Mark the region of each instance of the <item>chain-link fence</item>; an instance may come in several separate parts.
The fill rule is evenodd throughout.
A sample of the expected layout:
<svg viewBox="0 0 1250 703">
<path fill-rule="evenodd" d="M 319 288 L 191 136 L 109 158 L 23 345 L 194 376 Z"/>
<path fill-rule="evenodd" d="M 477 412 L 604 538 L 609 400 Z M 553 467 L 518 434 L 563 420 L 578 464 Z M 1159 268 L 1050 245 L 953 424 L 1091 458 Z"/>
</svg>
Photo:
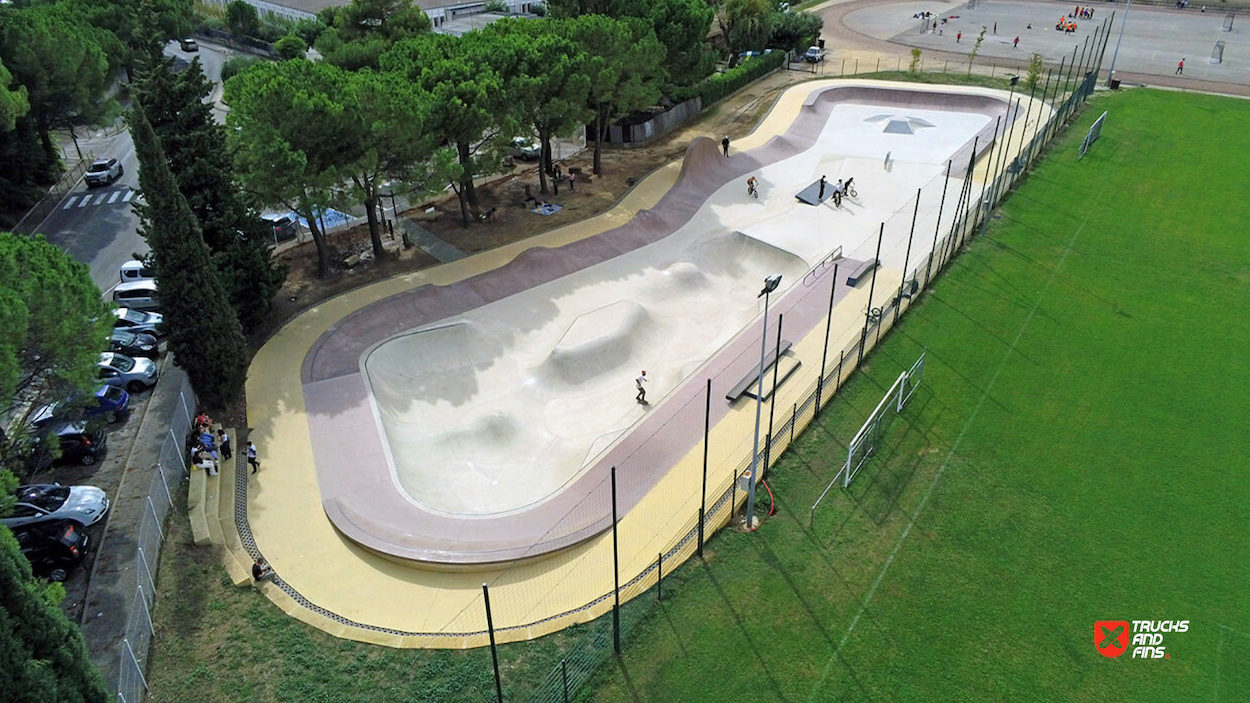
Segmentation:
<svg viewBox="0 0 1250 703">
<path fill-rule="evenodd" d="M 180 489 L 188 473 L 186 442 L 197 403 L 191 384 L 184 375 L 177 400 L 170 414 L 168 428 L 161 445 L 159 459 L 152 477 L 136 539 L 136 585 L 121 644 L 117 700 L 126 703 L 139 703 L 148 689 L 144 672 L 154 630 L 151 612 L 156 590 L 155 583 L 157 568 L 165 534 L 166 519 L 174 503 L 174 492 Z"/>
</svg>

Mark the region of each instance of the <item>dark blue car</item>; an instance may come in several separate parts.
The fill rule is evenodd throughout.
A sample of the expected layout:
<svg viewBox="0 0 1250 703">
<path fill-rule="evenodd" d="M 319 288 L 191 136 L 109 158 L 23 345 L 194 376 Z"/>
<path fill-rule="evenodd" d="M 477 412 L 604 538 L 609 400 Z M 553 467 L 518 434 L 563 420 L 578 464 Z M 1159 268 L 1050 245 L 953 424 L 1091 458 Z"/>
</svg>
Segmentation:
<svg viewBox="0 0 1250 703">
<path fill-rule="evenodd" d="M 81 396 L 67 398 L 45 406 L 33 415 L 32 424 L 39 429 L 57 421 L 88 419 L 99 416 L 111 423 L 125 416 L 129 409 L 129 395 L 124 389 L 113 386 L 103 386 L 95 392 L 94 396 L 85 398 Z"/>
</svg>

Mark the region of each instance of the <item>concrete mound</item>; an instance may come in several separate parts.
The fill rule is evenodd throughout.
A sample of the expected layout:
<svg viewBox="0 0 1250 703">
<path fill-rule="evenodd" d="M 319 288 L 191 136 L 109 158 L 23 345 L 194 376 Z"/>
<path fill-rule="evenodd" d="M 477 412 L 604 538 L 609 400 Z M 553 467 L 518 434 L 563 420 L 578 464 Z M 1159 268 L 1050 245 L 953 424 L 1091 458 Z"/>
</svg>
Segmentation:
<svg viewBox="0 0 1250 703">
<path fill-rule="evenodd" d="M 616 371 L 628 365 L 636 355 L 638 350 L 650 347 L 658 337 L 656 326 L 644 307 L 633 301 L 623 300 L 584 314 L 575 319 L 551 353 L 538 370 L 538 375 L 550 381 L 570 385 L 580 385 L 607 373 Z"/>
<path fill-rule="evenodd" d="M 701 191 L 713 189 L 723 184 L 725 180 L 724 165 L 727 161 L 718 143 L 707 137 L 698 137 L 692 140 L 685 153 L 681 170 L 673 189 L 679 191 L 688 187 Z"/>
</svg>

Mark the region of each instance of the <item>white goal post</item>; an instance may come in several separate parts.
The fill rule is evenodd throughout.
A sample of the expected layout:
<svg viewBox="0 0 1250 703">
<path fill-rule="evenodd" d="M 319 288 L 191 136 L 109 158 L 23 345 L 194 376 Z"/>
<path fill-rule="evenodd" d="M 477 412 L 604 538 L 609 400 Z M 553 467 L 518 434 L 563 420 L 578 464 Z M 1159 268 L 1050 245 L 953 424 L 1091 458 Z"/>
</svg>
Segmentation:
<svg viewBox="0 0 1250 703">
<path fill-rule="evenodd" d="M 1104 112 L 1091 126 L 1081 145 L 1078 160 L 1084 156 L 1088 150 L 1101 135 L 1104 122 L 1108 112 Z"/>
<path fill-rule="evenodd" d="M 811 508 L 813 513 L 830 489 L 841 480 L 844 488 L 849 486 L 855 475 L 874 454 L 894 419 L 903 409 L 921 383 L 926 353 L 922 353 L 910 369 L 899 374 L 880 402 L 848 445 L 847 459 L 833 479 Z"/>
</svg>

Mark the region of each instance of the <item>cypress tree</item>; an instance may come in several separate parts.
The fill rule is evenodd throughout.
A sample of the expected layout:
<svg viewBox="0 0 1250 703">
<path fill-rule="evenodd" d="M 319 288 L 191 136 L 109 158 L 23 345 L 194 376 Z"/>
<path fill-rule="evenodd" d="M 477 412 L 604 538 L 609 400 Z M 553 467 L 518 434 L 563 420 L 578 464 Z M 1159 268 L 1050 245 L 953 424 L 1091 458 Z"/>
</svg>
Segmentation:
<svg viewBox="0 0 1250 703">
<path fill-rule="evenodd" d="M 248 355 L 239 320 L 230 304 L 226 290 L 213 263 L 198 222 L 179 189 L 141 103 L 136 101 L 130 116 L 130 128 L 140 164 L 140 185 L 146 203 L 140 207 L 141 231 L 152 250 L 152 261 L 158 281 L 170 348 L 190 378 L 200 398 L 217 408 L 236 398 L 246 377 Z"/>
<path fill-rule="evenodd" d="M 59 604 L 64 597 L 62 584 L 45 584 L 35 579 L 29 563 L 21 553 L 19 545 L 8 528 L 0 527 L 0 690 L 6 703 L 42 703 L 49 700 L 64 703 L 106 703 L 108 693 L 98 672 L 90 660 L 80 631 L 61 611 Z"/>
<path fill-rule="evenodd" d="M 233 164 L 226 144 L 224 128 L 213 119 L 211 103 L 205 101 L 212 89 L 197 59 L 185 70 L 174 74 L 172 58 L 164 57 L 144 78 L 137 93 L 181 191 L 198 222 L 233 306 L 245 331 L 256 327 L 266 316 L 286 274 L 286 268 L 274 262 L 269 252 L 271 233 L 254 210 L 244 202 L 234 180 Z"/>
</svg>

